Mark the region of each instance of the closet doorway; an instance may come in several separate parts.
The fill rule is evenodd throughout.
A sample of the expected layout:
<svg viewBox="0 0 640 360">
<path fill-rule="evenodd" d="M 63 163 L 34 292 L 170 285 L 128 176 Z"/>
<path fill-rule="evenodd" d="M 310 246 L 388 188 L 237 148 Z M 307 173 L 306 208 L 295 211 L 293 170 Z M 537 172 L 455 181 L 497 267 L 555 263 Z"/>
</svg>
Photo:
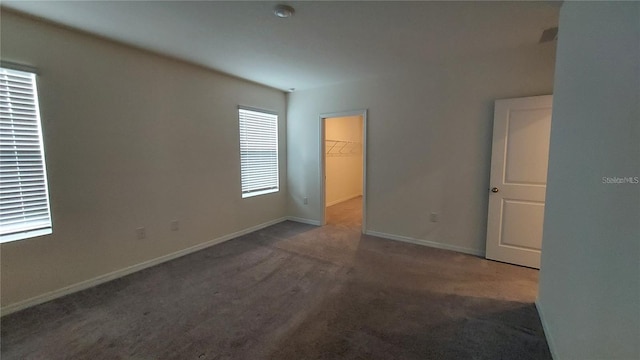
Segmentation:
<svg viewBox="0 0 640 360">
<path fill-rule="evenodd" d="M 366 226 L 366 122 L 367 114 L 365 110 L 350 112 L 320 115 L 321 151 L 321 175 L 322 225 L 338 225 L 357 228 L 364 233 Z"/>
</svg>

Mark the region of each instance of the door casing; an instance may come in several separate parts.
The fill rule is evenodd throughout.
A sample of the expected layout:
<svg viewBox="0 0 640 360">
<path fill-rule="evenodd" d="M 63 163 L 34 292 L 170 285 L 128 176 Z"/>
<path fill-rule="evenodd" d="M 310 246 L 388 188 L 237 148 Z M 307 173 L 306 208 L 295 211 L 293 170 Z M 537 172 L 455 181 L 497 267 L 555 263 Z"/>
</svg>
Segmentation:
<svg viewBox="0 0 640 360">
<path fill-rule="evenodd" d="M 367 184 L 367 109 L 358 110 L 330 113 L 323 113 L 319 115 L 319 131 L 320 135 L 319 148 L 319 153 L 320 157 L 319 161 L 320 187 L 320 201 L 321 211 L 320 226 L 326 225 L 326 165 L 325 142 L 326 138 L 325 129 L 325 123 L 326 119 L 331 118 L 358 116 L 362 116 L 363 127 L 362 134 L 362 167 L 363 165 L 362 178 L 362 225 L 361 232 L 366 233 Z"/>
</svg>

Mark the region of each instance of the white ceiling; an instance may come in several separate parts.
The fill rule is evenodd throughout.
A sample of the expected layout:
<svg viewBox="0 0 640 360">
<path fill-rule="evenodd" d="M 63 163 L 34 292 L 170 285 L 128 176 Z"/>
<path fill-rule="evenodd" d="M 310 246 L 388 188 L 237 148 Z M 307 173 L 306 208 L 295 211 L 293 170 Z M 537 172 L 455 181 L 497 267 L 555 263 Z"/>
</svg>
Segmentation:
<svg viewBox="0 0 640 360">
<path fill-rule="evenodd" d="M 3 6 L 142 48 L 192 62 L 242 78 L 283 90 L 313 88 L 346 81 L 351 81 L 397 71 L 410 71 L 434 62 L 439 62 L 473 53 L 494 51 L 536 44 L 545 28 L 558 25 L 559 2 L 400 2 L 396 1 L 284 2 L 295 7 L 295 15 L 288 19 L 276 18 L 271 10 L 279 2 L 267 1 L 250 2 L 242 1 L 98 1 L 26 1 L 2 0 Z"/>
</svg>

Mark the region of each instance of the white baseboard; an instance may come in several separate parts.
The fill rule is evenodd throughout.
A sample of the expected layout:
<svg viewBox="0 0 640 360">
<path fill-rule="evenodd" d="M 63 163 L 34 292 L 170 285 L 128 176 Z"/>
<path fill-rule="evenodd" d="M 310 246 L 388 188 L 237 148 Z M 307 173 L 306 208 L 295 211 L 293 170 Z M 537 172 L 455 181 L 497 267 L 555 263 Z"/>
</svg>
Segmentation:
<svg viewBox="0 0 640 360">
<path fill-rule="evenodd" d="M 355 195 L 351 195 L 344 198 L 332 201 L 325 204 L 326 208 L 327 207 L 341 203 L 355 198 L 360 197 L 363 195 L 361 194 L 357 194 Z"/>
<path fill-rule="evenodd" d="M 320 221 L 316 220 L 309 219 L 290 216 L 285 219 L 292 221 L 307 224 L 317 226 L 321 226 L 321 225 Z"/>
<path fill-rule="evenodd" d="M 420 245 L 441 249 L 454 251 L 472 255 L 484 257 L 485 254 L 484 251 L 462 247 L 453 245 L 436 242 L 422 239 L 417 239 L 409 237 L 404 236 L 385 233 L 375 231 L 367 230 L 364 234 L 382 238 L 410 243 Z"/>
<path fill-rule="evenodd" d="M 0 307 L 0 316 L 2 316 L 33 306 L 76 292 L 119 278 L 158 264 L 178 258 L 209 247 L 241 236 L 287 220 L 287 217 L 282 217 L 226 235 L 217 238 L 185 249 L 137 264 L 87 280 L 49 292 L 15 303 L 6 306 Z"/>
<path fill-rule="evenodd" d="M 535 304 L 542 325 L 552 358 L 552 359 L 557 360 L 560 358 L 557 355 L 556 348 L 553 339 L 550 335 L 549 329 L 545 319 L 546 319 L 543 312 L 538 299 L 536 299 Z"/>
</svg>

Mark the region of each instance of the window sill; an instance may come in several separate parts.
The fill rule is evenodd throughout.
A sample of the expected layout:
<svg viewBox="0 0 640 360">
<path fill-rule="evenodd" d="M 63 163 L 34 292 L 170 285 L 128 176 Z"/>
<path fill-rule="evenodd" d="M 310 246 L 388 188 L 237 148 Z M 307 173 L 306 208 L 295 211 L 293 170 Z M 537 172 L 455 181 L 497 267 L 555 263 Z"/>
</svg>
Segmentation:
<svg viewBox="0 0 640 360">
<path fill-rule="evenodd" d="M 49 228 L 45 228 L 43 229 L 38 229 L 25 231 L 17 233 L 4 235 L 0 235 L 0 243 L 4 243 L 21 240 L 39 236 L 51 234 L 53 229 Z"/>
<path fill-rule="evenodd" d="M 280 190 L 278 189 L 267 189 L 269 190 L 265 190 L 248 193 L 243 193 L 242 196 L 243 199 L 246 198 L 272 193 L 278 192 Z"/>
</svg>

